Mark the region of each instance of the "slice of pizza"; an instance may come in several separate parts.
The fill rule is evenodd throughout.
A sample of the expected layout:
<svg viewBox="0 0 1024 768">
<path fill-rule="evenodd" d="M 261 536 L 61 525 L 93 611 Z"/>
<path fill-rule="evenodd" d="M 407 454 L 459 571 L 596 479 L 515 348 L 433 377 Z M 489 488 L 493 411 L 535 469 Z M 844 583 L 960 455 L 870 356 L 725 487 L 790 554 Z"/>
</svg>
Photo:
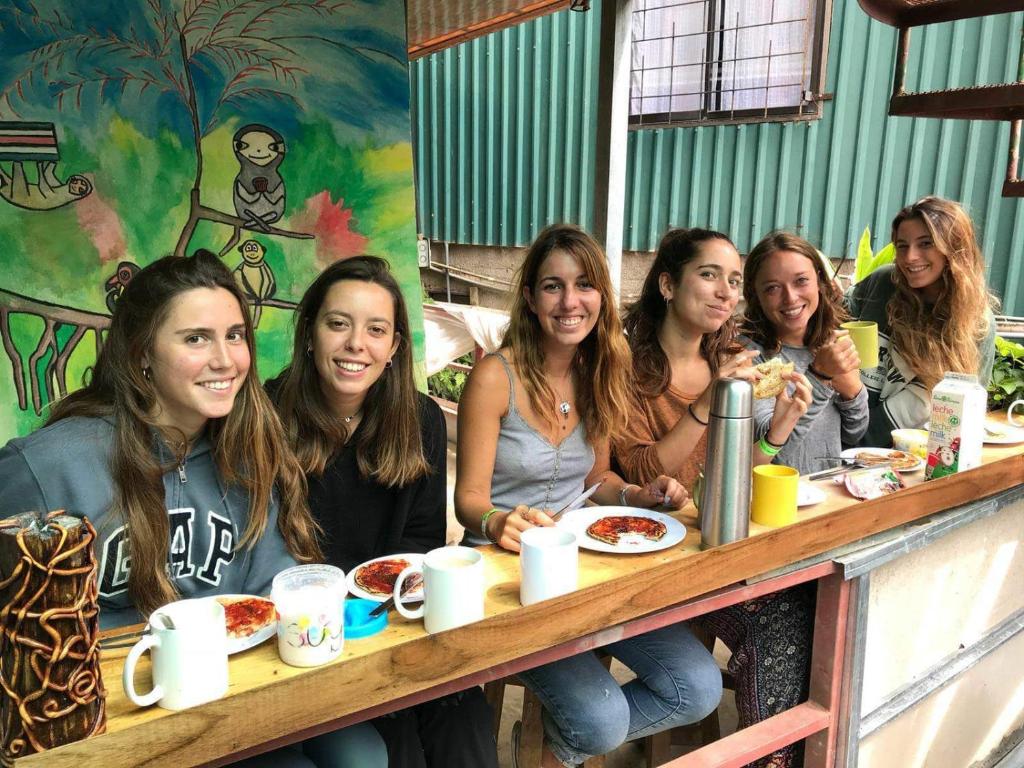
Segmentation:
<svg viewBox="0 0 1024 768">
<path fill-rule="evenodd" d="M 356 571 L 354 578 L 356 584 L 365 591 L 375 595 L 388 596 L 392 594 L 394 585 L 402 571 L 410 566 L 410 562 L 402 558 L 393 558 L 374 561 L 359 567 Z"/>
<path fill-rule="evenodd" d="M 221 597 L 215 599 L 224 607 L 227 631 L 228 637 L 244 639 L 251 636 L 273 623 L 275 619 L 275 607 L 273 602 L 265 598 L 253 597 Z"/>
<path fill-rule="evenodd" d="M 651 518 L 639 516 L 607 516 L 597 520 L 588 527 L 586 531 L 588 536 L 614 546 L 618 544 L 623 537 L 630 536 L 638 536 L 650 541 L 658 541 L 667 533 L 667 526 L 660 521 Z"/>
</svg>

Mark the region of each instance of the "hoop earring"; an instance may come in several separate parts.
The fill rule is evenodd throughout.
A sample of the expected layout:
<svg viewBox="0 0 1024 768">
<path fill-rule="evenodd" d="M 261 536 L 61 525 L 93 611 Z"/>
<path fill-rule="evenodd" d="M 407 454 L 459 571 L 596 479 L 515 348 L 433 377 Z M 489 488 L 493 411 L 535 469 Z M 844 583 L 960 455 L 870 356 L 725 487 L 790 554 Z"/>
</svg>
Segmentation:
<svg viewBox="0 0 1024 768">
<path fill-rule="evenodd" d="M 389 358 L 386 362 L 384 368 L 388 369 L 392 367 L 392 359 Z"/>
<path fill-rule="evenodd" d="M 673 297 L 669 296 L 663 296 L 664 301 L 667 307 L 671 302 Z"/>
<path fill-rule="evenodd" d="M 152 380 L 151 367 L 142 367 L 142 373 L 144 377 L 148 382 Z"/>
<path fill-rule="evenodd" d="M 312 353 L 312 349 L 311 346 L 307 346 L 305 353 L 307 357 L 311 357 Z"/>
</svg>

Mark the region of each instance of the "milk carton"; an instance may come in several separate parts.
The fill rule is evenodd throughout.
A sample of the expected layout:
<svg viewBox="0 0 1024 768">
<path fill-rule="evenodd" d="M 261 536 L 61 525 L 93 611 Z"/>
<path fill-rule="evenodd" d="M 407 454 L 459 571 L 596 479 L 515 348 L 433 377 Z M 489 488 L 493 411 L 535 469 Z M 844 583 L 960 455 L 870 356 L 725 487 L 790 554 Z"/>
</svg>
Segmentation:
<svg viewBox="0 0 1024 768">
<path fill-rule="evenodd" d="M 974 375 L 947 372 L 943 380 L 935 386 L 932 392 L 926 479 L 934 479 L 979 466 L 981 462 L 987 394 Z"/>
</svg>

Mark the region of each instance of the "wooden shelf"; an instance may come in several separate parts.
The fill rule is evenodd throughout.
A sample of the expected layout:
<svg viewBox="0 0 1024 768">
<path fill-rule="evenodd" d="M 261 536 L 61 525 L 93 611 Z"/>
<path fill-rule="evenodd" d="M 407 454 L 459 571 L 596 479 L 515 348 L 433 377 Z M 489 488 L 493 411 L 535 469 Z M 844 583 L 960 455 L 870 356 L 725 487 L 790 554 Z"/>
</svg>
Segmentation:
<svg viewBox="0 0 1024 768">
<path fill-rule="evenodd" d="M 902 94 L 891 96 L 889 114 L 896 116 L 903 116 L 1010 121 L 1024 118 L 1024 83 L 979 86 L 950 90 Z"/>
</svg>

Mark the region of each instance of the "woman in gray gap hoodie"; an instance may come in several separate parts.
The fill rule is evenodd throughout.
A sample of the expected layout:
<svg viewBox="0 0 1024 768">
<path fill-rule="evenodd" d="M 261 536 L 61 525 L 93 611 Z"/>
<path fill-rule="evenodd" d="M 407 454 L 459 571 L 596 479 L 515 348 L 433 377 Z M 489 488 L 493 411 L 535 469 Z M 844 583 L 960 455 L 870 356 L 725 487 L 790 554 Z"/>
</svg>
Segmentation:
<svg viewBox="0 0 1024 768">
<path fill-rule="evenodd" d="M 99 564 L 100 622 L 103 628 L 139 621 L 158 606 L 179 598 L 229 593 L 268 594 L 273 575 L 288 566 L 320 557 L 306 503 L 304 479 L 256 375 L 252 327 L 242 296 L 229 271 L 213 253 L 200 250 L 191 257 L 164 257 L 140 271 L 122 295 L 89 384 L 56 403 L 46 426 L 27 437 L 11 440 L 0 452 L 0 519 L 24 512 L 65 509 L 69 515 L 88 518 L 97 529 L 96 554 Z"/>
</svg>

